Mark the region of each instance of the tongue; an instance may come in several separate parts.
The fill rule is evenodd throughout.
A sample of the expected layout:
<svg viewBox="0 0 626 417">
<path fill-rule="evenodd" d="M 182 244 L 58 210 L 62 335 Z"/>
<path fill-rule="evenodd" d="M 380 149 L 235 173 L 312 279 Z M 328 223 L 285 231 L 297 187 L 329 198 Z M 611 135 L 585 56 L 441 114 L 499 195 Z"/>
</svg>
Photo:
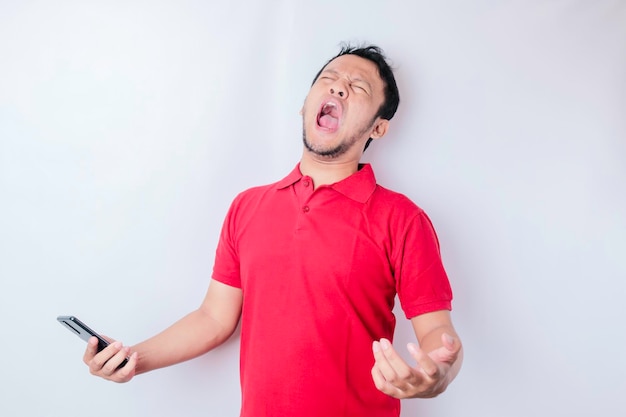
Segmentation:
<svg viewBox="0 0 626 417">
<path fill-rule="evenodd" d="M 319 119 L 319 125 L 325 128 L 330 129 L 336 129 L 338 126 L 338 119 L 334 117 L 329 114 L 325 114 L 327 115 L 322 115 Z"/>
</svg>

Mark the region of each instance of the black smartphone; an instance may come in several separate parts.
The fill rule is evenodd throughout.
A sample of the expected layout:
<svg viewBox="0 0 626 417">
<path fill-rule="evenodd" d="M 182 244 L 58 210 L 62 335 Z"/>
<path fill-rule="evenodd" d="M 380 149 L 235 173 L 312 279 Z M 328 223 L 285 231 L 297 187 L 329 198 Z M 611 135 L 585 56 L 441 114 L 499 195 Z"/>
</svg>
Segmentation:
<svg viewBox="0 0 626 417">
<path fill-rule="evenodd" d="M 72 332 L 82 339 L 88 341 L 94 335 L 98 340 L 98 344 L 97 351 L 99 352 L 110 344 L 102 337 L 77 318 L 73 316 L 58 316 L 56 320 L 62 324 Z M 124 366 L 127 362 L 129 358 L 125 358 L 121 364 L 116 368 L 119 369 Z"/>
</svg>

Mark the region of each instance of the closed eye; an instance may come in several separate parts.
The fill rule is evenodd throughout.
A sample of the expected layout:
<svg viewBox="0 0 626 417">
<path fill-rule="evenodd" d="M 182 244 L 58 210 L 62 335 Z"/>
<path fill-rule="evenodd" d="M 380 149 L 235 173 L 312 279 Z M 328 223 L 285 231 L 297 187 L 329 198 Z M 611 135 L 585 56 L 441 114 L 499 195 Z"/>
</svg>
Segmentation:
<svg viewBox="0 0 626 417">
<path fill-rule="evenodd" d="M 353 89 L 360 90 L 360 91 L 365 93 L 369 95 L 369 91 L 363 86 L 359 84 L 352 84 Z"/>
</svg>

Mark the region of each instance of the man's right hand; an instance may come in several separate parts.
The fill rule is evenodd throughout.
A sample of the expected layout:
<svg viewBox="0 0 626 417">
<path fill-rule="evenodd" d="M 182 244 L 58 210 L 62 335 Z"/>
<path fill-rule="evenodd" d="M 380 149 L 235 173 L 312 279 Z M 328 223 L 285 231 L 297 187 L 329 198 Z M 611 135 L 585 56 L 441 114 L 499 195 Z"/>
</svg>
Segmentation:
<svg viewBox="0 0 626 417">
<path fill-rule="evenodd" d="M 98 341 L 96 337 L 91 337 L 88 342 L 83 359 L 84 363 L 88 366 L 91 374 L 115 382 L 122 383 L 130 381 L 134 376 L 136 371 L 137 357 L 137 352 L 130 354 L 130 347 L 124 347 L 122 343 L 114 341 L 105 348 L 101 352 L 97 352 Z M 125 366 L 117 370 L 117 368 L 127 356 L 129 359 Z"/>
</svg>

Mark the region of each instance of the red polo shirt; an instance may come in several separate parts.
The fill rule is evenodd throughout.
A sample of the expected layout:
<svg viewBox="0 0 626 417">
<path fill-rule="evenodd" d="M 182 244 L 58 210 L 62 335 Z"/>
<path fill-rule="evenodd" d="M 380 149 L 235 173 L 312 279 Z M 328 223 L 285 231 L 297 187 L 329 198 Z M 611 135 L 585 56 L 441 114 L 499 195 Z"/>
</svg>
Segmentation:
<svg viewBox="0 0 626 417">
<path fill-rule="evenodd" d="M 223 283 L 242 289 L 241 357 L 242 417 L 327 417 L 350 416 L 389 417 L 399 415 L 400 402 L 380 392 L 375 387 L 370 372 L 374 362 L 371 347 L 373 340 L 393 337 L 395 318 L 392 312 L 396 292 L 407 318 L 437 310 L 450 309 L 452 294 L 441 260 L 435 231 L 425 213 L 406 197 L 377 185 L 372 169 L 366 164 L 355 174 L 337 183 L 315 189 L 310 178 L 301 174 L 298 166 L 284 179 L 274 184 L 250 189 L 237 196 L 226 217 L 217 249 L 213 278 Z"/>
</svg>

